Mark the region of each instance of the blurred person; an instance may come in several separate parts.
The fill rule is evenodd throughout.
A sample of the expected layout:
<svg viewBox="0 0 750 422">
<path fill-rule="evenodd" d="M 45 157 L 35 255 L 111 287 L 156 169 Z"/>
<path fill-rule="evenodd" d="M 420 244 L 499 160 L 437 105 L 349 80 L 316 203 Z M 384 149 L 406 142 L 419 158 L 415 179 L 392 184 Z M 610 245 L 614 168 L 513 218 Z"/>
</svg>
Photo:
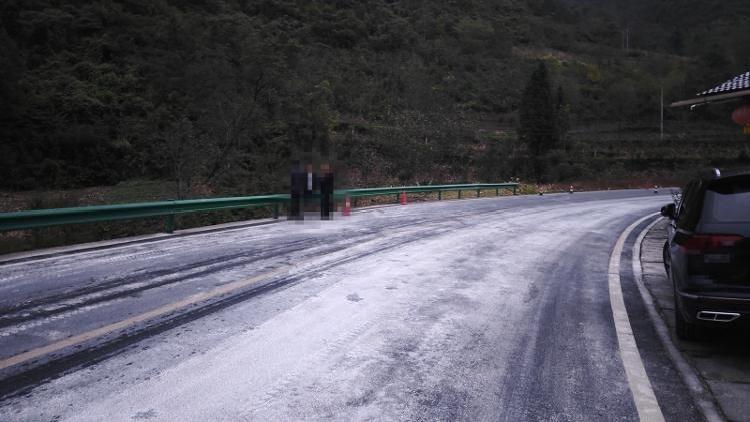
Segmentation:
<svg viewBox="0 0 750 422">
<path fill-rule="evenodd" d="M 303 174 L 304 192 L 304 211 L 308 211 L 308 210 L 312 205 L 314 208 L 313 198 L 317 185 L 316 175 L 313 171 L 313 164 L 306 164 L 305 169 L 305 173 Z"/>
<path fill-rule="evenodd" d="M 333 213 L 333 208 L 334 202 L 333 198 L 334 186 L 334 176 L 332 168 L 328 163 L 321 164 L 321 173 L 319 181 L 320 195 L 320 213 L 322 221 L 330 219 Z"/>
<path fill-rule="evenodd" d="M 303 215 L 301 211 L 303 193 L 305 192 L 306 177 L 299 161 L 295 160 L 292 167 L 291 174 L 291 193 L 290 198 L 289 219 L 294 220 L 299 220 L 303 218 Z"/>
</svg>

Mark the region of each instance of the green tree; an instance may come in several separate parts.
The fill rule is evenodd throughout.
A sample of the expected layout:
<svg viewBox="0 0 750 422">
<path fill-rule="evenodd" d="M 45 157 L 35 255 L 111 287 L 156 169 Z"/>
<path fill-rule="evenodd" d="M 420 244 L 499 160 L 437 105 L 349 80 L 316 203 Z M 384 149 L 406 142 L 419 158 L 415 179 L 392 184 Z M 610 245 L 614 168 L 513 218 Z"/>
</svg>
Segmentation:
<svg viewBox="0 0 750 422">
<path fill-rule="evenodd" d="M 544 173 L 543 162 L 543 156 L 548 152 L 557 147 L 559 142 L 559 135 L 556 123 L 556 113 L 551 91 L 547 68 L 544 62 L 540 62 L 533 72 L 528 83 L 523 92 L 519 112 L 519 125 L 518 133 L 521 140 L 526 146 L 530 154 L 535 178 L 540 182 Z"/>
<path fill-rule="evenodd" d="M 569 146 L 566 143 L 566 135 L 570 128 L 570 107 L 566 99 L 562 86 L 558 86 L 555 108 L 555 118 L 556 130 L 559 142 L 567 150 Z"/>
</svg>

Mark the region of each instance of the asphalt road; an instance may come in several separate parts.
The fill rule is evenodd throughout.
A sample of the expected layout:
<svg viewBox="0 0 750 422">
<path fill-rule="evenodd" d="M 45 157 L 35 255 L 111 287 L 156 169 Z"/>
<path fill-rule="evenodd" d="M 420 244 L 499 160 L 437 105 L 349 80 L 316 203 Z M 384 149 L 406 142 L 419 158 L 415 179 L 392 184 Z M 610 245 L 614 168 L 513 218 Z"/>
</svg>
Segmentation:
<svg viewBox="0 0 750 422">
<path fill-rule="evenodd" d="M 605 192 L 472 199 L 364 209 L 349 217 L 323 222 L 283 222 L 0 264 L 0 420 L 319 420 L 639 420 L 635 398 L 651 389 L 665 420 L 702 420 L 652 329 L 633 279 L 629 255 L 636 236 L 653 218 L 644 220 L 625 240 L 619 272 L 624 302 L 650 386 L 633 385 L 621 354 L 609 290 L 611 252 L 621 234 L 632 223 L 655 212 L 670 199 L 668 192 L 615 191 Z"/>
</svg>

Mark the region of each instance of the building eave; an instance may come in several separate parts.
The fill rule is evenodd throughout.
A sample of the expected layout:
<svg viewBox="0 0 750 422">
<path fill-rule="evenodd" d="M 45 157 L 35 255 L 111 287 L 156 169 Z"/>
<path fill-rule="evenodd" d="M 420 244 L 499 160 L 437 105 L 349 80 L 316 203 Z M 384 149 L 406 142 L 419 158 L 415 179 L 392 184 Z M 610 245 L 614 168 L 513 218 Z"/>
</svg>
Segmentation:
<svg viewBox="0 0 750 422">
<path fill-rule="evenodd" d="M 705 95 L 696 98 L 674 102 L 670 104 L 670 107 L 682 107 L 689 106 L 706 104 L 731 100 L 738 99 L 742 97 L 750 97 L 750 89 L 745 89 L 743 90 L 723 94 Z"/>
</svg>

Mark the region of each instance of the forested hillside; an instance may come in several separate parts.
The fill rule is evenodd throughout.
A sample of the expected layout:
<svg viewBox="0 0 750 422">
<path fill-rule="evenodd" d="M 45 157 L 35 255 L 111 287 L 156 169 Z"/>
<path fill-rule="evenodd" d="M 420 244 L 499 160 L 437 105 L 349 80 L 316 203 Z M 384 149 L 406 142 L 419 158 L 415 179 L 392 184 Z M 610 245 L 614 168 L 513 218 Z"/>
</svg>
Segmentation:
<svg viewBox="0 0 750 422">
<path fill-rule="evenodd" d="M 749 7 L 746 1 L 609 0 L 379 1 L 108 0 L 104 1 L 4 0 L 0 6 L 0 189 L 19 190 L 109 185 L 132 179 L 170 181 L 177 196 L 271 192 L 284 188 L 290 161 L 310 151 L 317 157 L 330 153 L 339 167 L 340 183 L 352 186 L 504 179 L 530 176 L 529 148 L 517 139 L 518 105 L 532 69 L 542 60 L 548 68 L 554 92 L 559 92 L 568 124 L 562 148 L 551 154 L 544 180 L 592 179 L 612 170 L 614 159 L 622 176 L 648 170 L 651 163 L 645 151 L 655 148 L 680 158 L 679 141 L 705 148 L 728 121 L 726 109 L 714 108 L 691 113 L 668 110 L 668 140 L 658 145 L 659 92 L 663 87 L 667 101 L 685 98 L 750 68 Z M 731 162 L 740 152 L 729 146 L 716 160 Z M 633 150 L 633 142 L 652 142 Z M 690 153 L 689 163 L 703 162 Z"/>
</svg>

